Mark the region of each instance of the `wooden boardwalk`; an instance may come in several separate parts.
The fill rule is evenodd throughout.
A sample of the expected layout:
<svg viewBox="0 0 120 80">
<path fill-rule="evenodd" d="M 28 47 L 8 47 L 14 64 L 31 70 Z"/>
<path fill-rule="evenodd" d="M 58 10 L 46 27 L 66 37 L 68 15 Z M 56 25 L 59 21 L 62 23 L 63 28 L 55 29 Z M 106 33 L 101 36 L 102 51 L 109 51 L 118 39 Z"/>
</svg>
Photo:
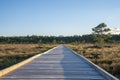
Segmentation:
<svg viewBox="0 0 120 80">
<path fill-rule="evenodd" d="M 21 67 L 16 70 L 11 72 L 4 76 L 0 78 L 0 80 L 119 80 L 116 78 L 117 79 L 113 79 L 105 78 L 107 77 L 102 75 L 104 74 L 102 74 L 92 66 L 84 60 L 84 59 L 77 55 L 69 49 L 63 45 L 61 45 L 57 47 L 46 54 L 44 54 L 41 56 L 35 59 L 31 62 Z"/>
</svg>

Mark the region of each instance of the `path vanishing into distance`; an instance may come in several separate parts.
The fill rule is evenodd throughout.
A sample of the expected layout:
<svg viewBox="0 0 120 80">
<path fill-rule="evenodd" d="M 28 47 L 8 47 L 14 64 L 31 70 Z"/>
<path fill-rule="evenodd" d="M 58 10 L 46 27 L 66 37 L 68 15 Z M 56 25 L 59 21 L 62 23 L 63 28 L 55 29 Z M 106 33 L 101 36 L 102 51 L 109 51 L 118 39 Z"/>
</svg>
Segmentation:
<svg viewBox="0 0 120 80">
<path fill-rule="evenodd" d="M 77 54 L 73 51 L 64 45 L 60 45 L 52 49 L 46 53 L 44 55 L 44 53 L 40 56 L 39 56 L 30 62 L 19 68 L 1 77 L 0 80 L 119 80 L 113 76 L 105 71 L 88 60 L 82 56 Z"/>
</svg>

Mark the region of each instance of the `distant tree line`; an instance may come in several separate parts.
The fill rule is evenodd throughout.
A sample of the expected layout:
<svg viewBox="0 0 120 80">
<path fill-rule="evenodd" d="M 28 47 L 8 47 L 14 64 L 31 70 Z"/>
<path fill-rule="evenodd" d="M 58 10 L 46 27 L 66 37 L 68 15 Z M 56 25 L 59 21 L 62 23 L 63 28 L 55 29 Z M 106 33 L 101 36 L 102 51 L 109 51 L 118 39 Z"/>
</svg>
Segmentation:
<svg viewBox="0 0 120 80">
<path fill-rule="evenodd" d="M 94 43 L 95 42 L 94 39 L 93 39 L 91 34 L 89 35 L 85 35 L 79 36 L 75 35 L 77 36 L 38 36 L 34 35 L 30 36 L 14 36 L 10 37 L 0 36 L 0 43 L 6 43 L 17 44 L 21 44 L 25 43 L 26 44 L 33 43 L 37 44 L 35 43 L 45 43 L 43 44 L 52 43 Z M 116 42 L 120 43 L 120 35 L 111 35 L 113 36 L 108 39 L 104 41 L 108 43 L 111 42 L 109 43 L 113 42 L 111 43 L 116 43 Z"/>
</svg>

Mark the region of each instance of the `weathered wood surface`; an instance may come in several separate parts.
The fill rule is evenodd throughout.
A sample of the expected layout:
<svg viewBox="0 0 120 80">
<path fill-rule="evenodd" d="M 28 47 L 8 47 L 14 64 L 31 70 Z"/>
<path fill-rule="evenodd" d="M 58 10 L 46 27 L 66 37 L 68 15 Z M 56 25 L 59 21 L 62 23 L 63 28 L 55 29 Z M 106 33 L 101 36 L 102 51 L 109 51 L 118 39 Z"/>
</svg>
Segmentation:
<svg viewBox="0 0 120 80">
<path fill-rule="evenodd" d="M 43 54 L 43 55 L 37 58 L 31 62 L 27 64 L 12 72 L 11 72 L 4 76 L 0 78 L 0 80 L 108 80 L 95 69 L 85 61 L 77 55 L 73 53 L 73 52 L 63 45 L 61 45 L 47 53 L 48 54 Z"/>
</svg>

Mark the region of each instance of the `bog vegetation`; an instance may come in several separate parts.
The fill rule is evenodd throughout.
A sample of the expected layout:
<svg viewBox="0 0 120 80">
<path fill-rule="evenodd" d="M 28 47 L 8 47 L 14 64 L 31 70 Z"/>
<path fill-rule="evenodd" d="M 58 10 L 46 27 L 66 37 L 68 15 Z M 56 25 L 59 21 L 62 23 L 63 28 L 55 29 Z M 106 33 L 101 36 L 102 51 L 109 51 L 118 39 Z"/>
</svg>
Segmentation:
<svg viewBox="0 0 120 80">
<path fill-rule="evenodd" d="M 88 59 L 92 61 L 93 62 L 107 71 L 117 77 L 120 78 L 120 44 L 106 44 L 106 47 L 104 44 L 104 48 L 97 47 L 93 44 L 68 44 L 67 46 L 71 48 L 77 52 L 78 53 L 84 56 Z"/>
<path fill-rule="evenodd" d="M 41 44 L 41 46 L 37 44 L 0 44 L 0 69 L 3 69 L 7 67 L 17 63 L 23 60 L 25 60 L 25 59 L 30 57 L 39 53 L 41 53 L 51 48 L 57 46 L 53 44 L 52 45 L 50 44 L 45 44 L 47 45 Z"/>
</svg>

